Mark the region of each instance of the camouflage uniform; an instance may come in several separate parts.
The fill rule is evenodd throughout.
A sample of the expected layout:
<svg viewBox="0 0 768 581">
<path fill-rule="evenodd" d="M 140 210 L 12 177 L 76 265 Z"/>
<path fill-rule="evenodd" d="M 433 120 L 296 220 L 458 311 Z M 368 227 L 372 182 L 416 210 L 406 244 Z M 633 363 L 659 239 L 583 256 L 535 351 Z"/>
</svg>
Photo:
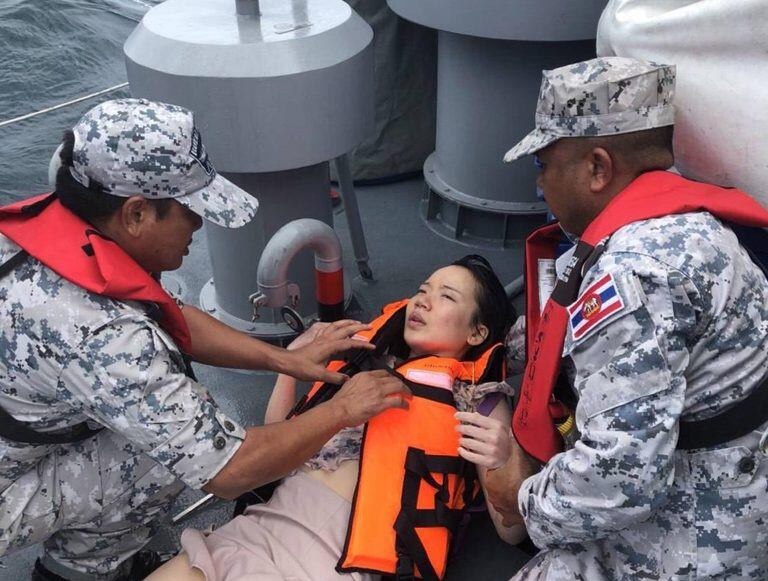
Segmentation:
<svg viewBox="0 0 768 581">
<path fill-rule="evenodd" d="M 186 375 L 184 361 L 172 338 L 153 320 L 150 306 L 134 301 L 119 301 L 83 290 L 30 256 L 0 281 L 0 386 L 0 407 L 39 432 L 55 432 L 85 421 L 105 428 L 90 438 L 73 444 L 47 445 L 22 444 L 0 438 L 0 555 L 36 542 L 44 542 L 43 564 L 51 571 L 71 579 L 110 579 L 126 571 L 128 558 L 146 543 L 184 485 L 202 488 L 234 456 L 245 436 L 245 429 L 221 412 L 203 387 Z M 149 197 L 172 197 L 223 226 L 243 225 L 255 213 L 255 202 L 233 193 L 235 187 L 218 177 L 208 162 L 188 111 L 177 107 L 134 100 L 105 102 L 88 113 L 75 128 L 76 142 L 72 176 L 86 186 L 94 180 L 113 195 L 143 194 Z M 0 264 L 15 255 L 20 247 L 0 234 Z"/>
<path fill-rule="evenodd" d="M 575 448 L 553 458 L 540 473 L 524 481 L 518 499 L 532 541 L 545 550 L 519 574 L 519 579 L 625 579 L 768 578 L 768 559 L 764 550 L 768 528 L 761 524 L 768 516 L 768 461 L 759 446 L 759 432 L 709 451 L 675 451 L 679 419 L 694 420 L 714 415 L 748 394 L 768 373 L 768 282 L 728 229 L 706 212 L 633 223 L 611 236 L 605 253 L 584 279 L 582 290 L 611 272 L 625 306 L 618 315 L 575 342 L 569 331 L 563 353 L 579 400 L 575 418 L 581 436 Z"/>
<path fill-rule="evenodd" d="M 670 216 L 628 224 L 611 236 L 600 259 L 588 270 L 580 288 L 582 293 L 607 273 L 612 275 L 624 307 L 575 340 L 569 327 L 563 353 L 565 370 L 578 397 L 575 420 L 580 435 L 574 447 L 552 458 L 541 471 L 523 482 L 517 501 L 532 540 L 542 550 L 514 579 L 582 580 L 619 579 L 768 579 L 768 556 L 764 550 L 768 536 L 768 462 L 761 438 L 766 428 L 709 450 L 677 451 L 678 421 L 710 418 L 745 397 L 768 376 L 768 280 L 740 245 L 732 231 L 706 212 Z M 578 85 L 578 75 L 598 74 L 615 59 L 599 59 L 564 70 L 580 72 L 568 82 Z M 510 157 L 532 153 L 545 146 L 530 136 L 528 145 L 515 147 Z M 668 85 L 664 74 L 651 73 L 657 80 L 660 95 Z M 604 127 L 597 133 L 610 134 L 613 129 Z"/>
</svg>

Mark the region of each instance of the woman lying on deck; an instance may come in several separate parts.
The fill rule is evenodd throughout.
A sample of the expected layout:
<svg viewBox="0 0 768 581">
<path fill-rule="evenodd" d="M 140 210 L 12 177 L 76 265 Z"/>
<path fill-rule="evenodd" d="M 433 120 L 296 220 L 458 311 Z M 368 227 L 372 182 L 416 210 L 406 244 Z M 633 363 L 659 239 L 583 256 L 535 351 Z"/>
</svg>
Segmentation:
<svg viewBox="0 0 768 581">
<path fill-rule="evenodd" d="M 472 254 L 434 272 L 411 299 L 387 306 L 366 332 L 358 334 L 378 346 L 374 352 L 363 350 L 347 362 L 331 362 L 331 366 L 348 374 L 372 368 L 391 368 L 404 379 L 413 393 L 408 410 L 388 410 L 362 426 L 339 431 L 304 467 L 283 479 L 269 502 L 250 506 L 244 514 L 212 532 L 185 530 L 181 539 L 183 552 L 149 577 L 153 581 L 169 580 L 298 579 L 376 579 L 378 574 L 418 573 L 425 578 L 443 578 L 449 549 L 465 508 L 484 486 L 487 471 L 502 465 L 509 453 L 510 410 L 503 394 L 511 392 L 503 380 L 504 352 L 502 345 L 509 316 L 505 291 L 486 259 Z M 333 385 L 315 385 L 307 398 L 295 403 L 296 381 L 280 374 L 267 409 L 265 423 L 280 421 L 289 413 L 299 413 L 333 395 Z M 317 323 L 288 348 L 297 348 L 323 333 L 338 332 L 355 322 L 341 321 L 331 324 Z M 518 543 L 526 534 L 521 526 L 505 528 L 492 506 L 487 507 L 500 536 L 509 543 Z"/>
</svg>

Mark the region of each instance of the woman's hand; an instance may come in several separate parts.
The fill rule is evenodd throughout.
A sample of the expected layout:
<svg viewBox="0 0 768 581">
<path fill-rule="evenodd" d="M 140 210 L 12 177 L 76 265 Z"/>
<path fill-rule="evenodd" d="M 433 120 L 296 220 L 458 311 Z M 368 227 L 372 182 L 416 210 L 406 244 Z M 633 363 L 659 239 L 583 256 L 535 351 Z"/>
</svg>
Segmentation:
<svg viewBox="0 0 768 581">
<path fill-rule="evenodd" d="M 374 345 L 369 342 L 351 338 L 356 334 L 362 331 L 370 329 L 370 325 L 365 324 L 352 320 L 341 320 L 331 323 L 317 322 L 305 332 L 294 340 L 287 348 L 290 352 L 290 358 L 282 372 L 293 376 L 300 380 L 317 380 L 338 384 L 348 379 L 345 375 L 325 369 L 327 362 L 333 356 L 352 349 L 375 349 Z"/>
<path fill-rule="evenodd" d="M 510 428 L 509 424 L 492 417 L 487 417 L 475 412 L 456 412 L 455 417 L 461 423 L 455 428 L 461 435 L 458 452 L 460 456 L 467 460 L 491 470 L 498 468 L 505 464 L 510 455 Z"/>
</svg>

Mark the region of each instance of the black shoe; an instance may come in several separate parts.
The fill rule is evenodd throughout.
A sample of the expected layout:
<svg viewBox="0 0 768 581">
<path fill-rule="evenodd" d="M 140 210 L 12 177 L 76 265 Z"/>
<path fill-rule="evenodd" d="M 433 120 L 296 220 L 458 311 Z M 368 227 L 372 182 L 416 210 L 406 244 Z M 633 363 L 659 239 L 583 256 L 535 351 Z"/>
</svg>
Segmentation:
<svg viewBox="0 0 768 581">
<path fill-rule="evenodd" d="M 141 581 L 167 561 L 173 556 L 169 554 L 163 554 L 148 550 L 136 553 L 132 558 L 130 572 L 115 579 L 115 581 Z M 50 571 L 37 558 L 31 577 L 32 581 L 68 581 L 67 579 Z"/>
<path fill-rule="evenodd" d="M 39 558 L 35 562 L 33 571 L 31 577 L 31 581 L 67 581 L 66 579 L 50 571 L 42 565 L 42 564 Z"/>
<path fill-rule="evenodd" d="M 153 572 L 175 555 L 168 553 L 159 553 L 155 551 L 146 550 L 140 551 L 133 556 L 131 569 L 129 574 L 118 579 L 118 581 L 142 581 Z"/>
</svg>

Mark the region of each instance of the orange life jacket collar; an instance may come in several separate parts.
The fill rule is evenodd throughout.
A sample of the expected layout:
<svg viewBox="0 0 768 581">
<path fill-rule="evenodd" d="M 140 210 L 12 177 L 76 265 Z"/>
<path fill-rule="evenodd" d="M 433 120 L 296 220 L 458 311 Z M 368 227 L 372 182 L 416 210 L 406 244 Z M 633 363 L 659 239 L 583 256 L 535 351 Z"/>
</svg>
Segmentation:
<svg viewBox="0 0 768 581">
<path fill-rule="evenodd" d="M 559 279 L 551 296 L 541 311 L 538 298 L 538 260 L 545 258 L 553 259 L 562 234 L 558 223 L 547 225 L 533 232 L 526 241 L 526 262 L 525 269 L 527 296 L 526 313 L 526 336 L 527 362 L 519 401 L 513 415 L 512 428 L 517 441 L 529 455 L 545 462 L 562 449 L 562 439 L 553 424 L 563 412 L 553 398 L 553 389 L 559 375 L 563 348 L 568 322 L 567 306 L 577 300 L 580 286 L 586 272 L 598 257 L 605 239 L 627 224 L 674 214 L 706 211 L 723 220 L 745 226 L 768 227 L 768 212 L 750 196 L 738 190 L 694 182 L 666 171 L 653 171 L 642 175 L 616 196 L 588 227 L 577 244 L 572 263 Z"/>
<path fill-rule="evenodd" d="M 114 242 L 102 235 L 91 226 L 63 206 L 54 194 L 45 194 L 0 208 L 0 232 L 46 266 L 70 282 L 95 294 L 106 296 L 120 301 L 131 300 L 153 303 L 160 309 L 159 323 L 172 337 L 181 351 L 188 353 L 191 349 L 191 338 L 183 315 L 171 296 L 167 294 L 157 281 Z"/>
</svg>

